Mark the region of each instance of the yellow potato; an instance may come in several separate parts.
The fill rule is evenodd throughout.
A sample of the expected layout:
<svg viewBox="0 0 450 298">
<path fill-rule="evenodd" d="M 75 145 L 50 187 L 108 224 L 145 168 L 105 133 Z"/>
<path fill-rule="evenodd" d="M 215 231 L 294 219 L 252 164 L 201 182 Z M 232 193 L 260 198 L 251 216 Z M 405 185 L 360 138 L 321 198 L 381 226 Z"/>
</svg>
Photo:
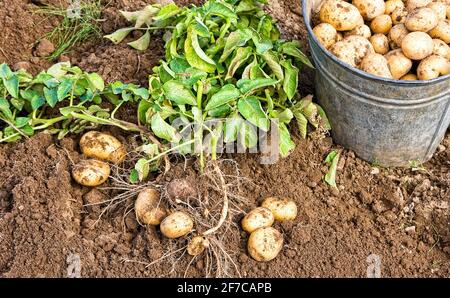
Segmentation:
<svg viewBox="0 0 450 298">
<path fill-rule="evenodd" d="M 268 209 L 263 207 L 259 207 L 251 211 L 243 218 L 241 223 L 243 228 L 246 232 L 251 233 L 255 230 L 262 227 L 267 227 L 271 226 L 274 222 L 274 217 L 273 213 Z"/>
<path fill-rule="evenodd" d="M 356 68 L 361 62 L 365 55 L 369 53 L 373 53 L 374 51 L 372 44 L 368 40 L 361 36 L 353 35 L 351 36 L 345 37 L 342 41 L 338 42 L 331 47 L 330 50 L 338 59 Z"/>
<path fill-rule="evenodd" d="M 326 0 L 322 5 L 320 11 L 319 16 L 321 23 L 328 23 L 332 25 L 336 30 L 341 31 L 347 31 L 352 30 L 359 25 L 364 24 L 364 20 L 356 7 L 344 1 L 336 0 Z"/>
<path fill-rule="evenodd" d="M 439 22 L 437 26 L 430 31 L 428 32 L 431 37 L 435 38 L 440 39 L 449 45 L 450 41 L 450 20 L 444 20 Z"/>
<path fill-rule="evenodd" d="M 408 11 L 413 11 L 414 9 L 427 6 L 428 4 L 432 2 L 432 0 L 406 0 L 406 7 Z"/>
<path fill-rule="evenodd" d="M 385 4 L 386 8 L 384 14 L 391 15 L 395 9 L 399 8 L 403 9 L 405 8 L 404 3 L 402 0 L 389 0 L 385 2 Z"/>
<path fill-rule="evenodd" d="M 394 10 L 391 14 L 391 18 L 392 22 L 394 25 L 403 24 L 406 20 L 408 13 L 408 11 L 404 8 L 399 7 L 395 9 Z"/>
<path fill-rule="evenodd" d="M 411 69 L 413 64 L 411 60 L 404 55 L 401 49 L 397 49 L 392 51 L 385 55 L 386 60 L 387 60 L 389 68 L 393 78 L 395 79 L 399 79 L 407 74 Z"/>
<path fill-rule="evenodd" d="M 447 7 L 445 3 L 439 2 L 431 2 L 433 3 L 429 3 L 426 7 L 431 8 L 435 12 L 437 16 L 439 21 L 444 20 L 445 20 L 447 16 L 446 17 L 447 11 Z"/>
<path fill-rule="evenodd" d="M 374 54 L 369 54 L 365 56 L 361 63 L 361 70 L 362 70 L 370 74 L 381 77 L 386 78 L 392 79 L 392 78 L 386 58 L 379 54 L 373 53 Z"/>
<path fill-rule="evenodd" d="M 399 79 L 402 80 L 410 81 L 414 81 L 418 80 L 418 79 L 417 75 L 413 74 L 408 74 Z"/>
<path fill-rule="evenodd" d="M 384 0 L 352 0 L 352 4 L 357 7 L 362 16 L 365 20 L 369 21 L 380 15 L 384 14 L 386 9 L 386 6 Z"/>
<path fill-rule="evenodd" d="M 358 35 L 368 39 L 371 37 L 371 30 L 369 26 L 365 25 L 360 25 L 350 31 L 346 32 L 345 33 L 344 35 L 345 37 L 353 35 Z"/>
<path fill-rule="evenodd" d="M 391 17 L 389 15 L 385 15 L 383 14 L 373 19 L 370 25 L 371 30 L 375 33 L 379 33 L 386 34 L 391 30 L 393 24 L 392 21 Z"/>
<path fill-rule="evenodd" d="M 376 53 L 384 55 L 385 54 L 389 51 L 389 41 L 387 37 L 383 34 L 376 34 L 371 37 L 370 36 L 370 41 Z"/>
<path fill-rule="evenodd" d="M 202 236 L 195 236 L 190 240 L 188 244 L 187 249 L 188 254 L 192 256 L 196 256 L 202 253 L 205 249 L 209 247 L 209 241 L 206 237 Z"/>
<path fill-rule="evenodd" d="M 407 17 L 405 23 L 406 28 L 410 31 L 416 31 L 427 32 L 437 26 L 439 20 L 437 15 L 433 9 L 425 7 L 419 8 L 412 11 Z"/>
<path fill-rule="evenodd" d="M 261 206 L 270 210 L 273 214 L 275 220 L 280 221 L 294 220 L 297 215 L 297 207 L 294 201 L 286 198 L 281 198 L 269 197 L 262 202 Z"/>
<path fill-rule="evenodd" d="M 433 53 L 434 54 L 441 56 L 450 60 L 450 48 L 446 43 L 439 39 L 433 39 L 434 46 Z"/>
<path fill-rule="evenodd" d="M 159 225 L 163 219 L 167 216 L 167 212 L 163 205 L 161 204 L 159 191 L 153 188 L 146 188 L 139 193 L 137 198 L 135 202 L 135 209 L 136 217 L 140 223 L 144 224 L 153 225 Z"/>
<path fill-rule="evenodd" d="M 116 164 L 121 162 L 124 160 L 126 153 L 125 148 L 121 142 L 117 139 L 109 134 L 103 133 L 96 131 L 89 131 L 82 136 L 80 140 L 80 147 L 83 154 L 88 157 L 94 158 L 111 162 Z"/>
<path fill-rule="evenodd" d="M 191 217 L 187 214 L 180 211 L 178 211 L 171 214 L 164 218 L 160 225 L 160 229 L 163 235 L 169 238 L 178 238 L 187 234 L 192 230 L 193 226 L 193 221 Z"/>
<path fill-rule="evenodd" d="M 266 227 L 258 229 L 251 234 L 248 240 L 247 248 L 249 253 L 251 257 L 257 261 L 266 262 L 274 259 L 278 255 L 281 250 L 283 246 L 283 236 L 277 230 L 272 227 Z"/>
<path fill-rule="evenodd" d="M 90 159 L 92 160 L 83 160 L 78 163 L 74 167 L 72 171 L 72 175 L 75 181 L 80 184 L 86 186 L 90 186 L 92 187 L 100 185 L 105 182 L 108 178 L 110 174 L 110 166 L 106 163 L 101 161 Z"/>
<path fill-rule="evenodd" d="M 410 33 L 409 31 L 404 24 L 398 24 L 393 27 L 390 31 L 388 35 L 389 42 L 392 49 L 400 48 L 402 43 L 403 38 Z"/>
<path fill-rule="evenodd" d="M 410 59 L 415 60 L 421 60 L 427 57 L 432 54 L 434 48 L 434 44 L 432 38 L 427 34 L 423 32 L 411 32 L 403 38 L 401 47 L 404 55 Z"/>
<path fill-rule="evenodd" d="M 314 27 L 313 31 L 315 35 L 321 44 L 327 49 L 337 42 L 337 38 L 338 38 L 336 29 L 330 24 L 326 23 L 322 23 Z"/>
<path fill-rule="evenodd" d="M 440 76 L 444 76 L 450 74 L 450 61 L 442 56 L 436 55 L 431 55 L 421 61 L 417 69 L 417 75 L 420 80 L 429 80 L 437 78 Z"/>
</svg>

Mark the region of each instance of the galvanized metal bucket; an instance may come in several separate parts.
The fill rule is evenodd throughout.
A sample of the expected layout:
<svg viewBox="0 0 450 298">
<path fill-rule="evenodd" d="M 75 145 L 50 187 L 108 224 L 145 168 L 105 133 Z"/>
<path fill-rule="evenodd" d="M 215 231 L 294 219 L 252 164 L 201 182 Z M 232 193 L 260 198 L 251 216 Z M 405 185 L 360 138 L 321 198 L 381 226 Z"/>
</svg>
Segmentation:
<svg viewBox="0 0 450 298">
<path fill-rule="evenodd" d="M 312 14 L 322 1 L 302 0 L 303 17 L 308 31 L 312 57 L 316 68 L 315 74 L 316 94 L 319 103 L 329 116 L 332 127 L 332 134 L 334 141 L 352 150 L 361 158 L 372 163 L 388 166 L 410 166 L 412 162 L 424 162 L 430 159 L 443 138 L 450 123 L 450 75 L 427 81 L 399 81 L 381 78 L 366 73 L 342 62 L 321 46 L 312 31 L 310 20 Z"/>
</svg>

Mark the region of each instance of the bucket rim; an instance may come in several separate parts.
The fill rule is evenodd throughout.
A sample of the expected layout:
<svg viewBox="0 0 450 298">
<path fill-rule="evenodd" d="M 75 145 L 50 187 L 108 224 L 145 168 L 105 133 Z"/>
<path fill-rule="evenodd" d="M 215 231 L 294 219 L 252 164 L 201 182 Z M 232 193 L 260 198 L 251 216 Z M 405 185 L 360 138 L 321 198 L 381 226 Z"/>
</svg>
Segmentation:
<svg viewBox="0 0 450 298">
<path fill-rule="evenodd" d="M 354 74 L 367 79 L 393 85 L 414 86 L 425 86 L 434 84 L 442 82 L 450 79 L 450 74 L 443 76 L 430 80 L 419 80 L 415 81 L 399 80 L 384 78 L 377 76 L 373 75 L 358 69 L 340 60 L 324 47 L 318 40 L 312 30 L 311 24 L 307 17 L 308 13 L 306 4 L 310 0 L 302 0 L 302 9 L 303 19 L 309 35 L 309 40 L 314 42 L 319 47 L 322 52 L 336 63 L 342 67 L 345 68 Z"/>
</svg>

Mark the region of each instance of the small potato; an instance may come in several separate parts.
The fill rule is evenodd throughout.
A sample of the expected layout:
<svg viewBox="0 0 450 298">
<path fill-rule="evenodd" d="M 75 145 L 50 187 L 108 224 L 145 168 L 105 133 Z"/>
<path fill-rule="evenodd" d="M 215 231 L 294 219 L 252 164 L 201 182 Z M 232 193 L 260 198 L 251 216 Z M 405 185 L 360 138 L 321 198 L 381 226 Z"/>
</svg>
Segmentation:
<svg viewBox="0 0 450 298">
<path fill-rule="evenodd" d="M 368 40 L 361 36 L 354 35 L 345 37 L 342 41 L 338 42 L 329 49 L 337 58 L 346 63 L 356 68 L 361 62 L 361 61 L 367 53 L 373 53 L 374 51 L 372 44 Z"/>
<path fill-rule="evenodd" d="M 183 201 L 189 198 L 196 198 L 198 194 L 196 189 L 192 184 L 192 183 L 185 179 L 175 179 L 173 180 L 167 184 L 166 189 L 167 194 L 169 198 L 170 199 L 176 202 L 179 200 Z"/>
<path fill-rule="evenodd" d="M 358 26 L 352 30 L 345 33 L 344 35 L 345 37 L 353 35 L 358 35 L 363 37 L 367 39 L 369 39 L 371 36 L 372 35 L 370 27 L 366 25 L 361 25 L 359 26 Z"/>
<path fill-rule="evenodd" d="M 335 28 L 330 24 L 326 23 L 322 23 L 314 27 L 313 31 L 315 35 L 321 44 L 327 49 L 337 42 L 337 32 Z"/>
<path fill-rule="evenodd" d="M 275 220 L 280 221 L 294 220 L 297 215 L 297 207 L 294 201 L 286 198 L 281 198 L 281 199 L 273 197 L 269 197 L 262 202 L 261 206 L 270 210 L 273 214 Z"/>
<path fill-rule="evenodd" d="M 433 54 L 441 56 L 449 60 L 450 60 L 450 48 L 446 43 L 439 39 L 433 39 L 434 47 Z"/>
<path fill-rule="evenodd" d="M 178 238 L 187 234 L 192 230 L 193 226 L 193 221 L 189 215 L 181 211 L 177 211 L 169 215 L 161 222 L 160 227 L 162 234 L 168 238 Z"/>
<path fill-rule="evenodd" d="M 385 2 L 385 6 L 386 8 L 384 14 L 391 15 L 395 9 L 399 8 L 404 9 L 405 7 L 404 2 L 401 0 L 389 0 Z"/>
<path fill-rule="evenodd" d="M 440 76 L 444 76 L 450 74 L 450 61 L 447 59 L 438 55 L 431 55 L 420 62 L 420 63 L 417 69 L 417 75 L 420 80 L 429 80 L 437 78 Z"/>
<path fill-rule="evenodd" d="M 75 181 L 80 184 L 84 186 L 88 186 L 93 187 L 98 186 L 105 182 L 108 178 L 110 174 L 110 166 L 106 163 L 101 161 L 90 159 L 92 160 L 83 160 L 78 163 L 74 167 L 72 171 L 72 175 Z"/>
<path fill-rule="evenodd" d="M 432 54 L 434 47 L 433 41 L 431 37 L 427 34 L 423 32 L 411 32 L 403 38 L 401 47 L 404 55 L 410 59 L 415 60 L 421 60 L 427 57 Z"/>
<path fill-rule="evenodd" d="M 320 10 L 319 17 L 321 22 L 331 24 L 336 30 L 341 31 L 347 31 L 352 30 L 359 25 L 365 24 L 363 18 L 356 7 L 344 1 L 336 0 L 326 0 L 322 5 Z"/>
<path fill-rule="evenodd" d="M 400 48 L 402 43 L 403 38 L 410 33 L 409 31 L 404 24 L 398 24 L 393 27 L 390 31 L 388 36 L 390 43 L 390 44 L 393 49 L 398 48 Z"/>
<path fill-rule="evenodd" d="M 248 240 L 247 248 L 249 253 L 251 257 L 257 261 L 266 262 L 274 259 L 278 255 L 281 250 L 283 246 L 283 237 L 280 232 L 272 227 L 266 227 L 258 229 L 251 234 Z"/>
<path fill-rule="evenodd" d="M 202 253 L 205 249 L 209 247 L 210 242 L 209 241 L 206 237 L 202 236 L 195 236 L 190 240 L 188 244 L 187 249 L 188 254 L 192 256 L 196 256 Z"/>
<path fill-rule="evenodd" d="M 259 207 L 251 211 L 243 218 L 241 223 L 243 228 L 246 232 L 251 233 L 255 230 L 262 227 L 267 227 L 271 226 L 274 222 L 274 216 L 271 210 L 263 207 Z"/>
<path fill-rule="evenodd" d="M 365 20 L 369 21 L 380 15 L 384 14 L 386 9 L 386 6 L 384 0 L 353 0 L 352 3 L 359 11 L 362 16 Z"/>
<path fill-rule="evenodd" d="M 408 13 L 408 11 L 404 8 L 399 7 L 395 9 L 394 10 L 391 14 L 391 18 L 392 22 L 394 25 L 403 24 L 406 20 Z"/>
<path fill-rule="evenodd" d="M 407 74 L 411 69 L 413 64 L 411 60 L 404 55 L 401 49 L 397 49 L 392 51 L 385 55 L 385 57 L 388 63 L 389 68 L 393 78 L 395 79 L 399 79 Z"/>
<path fill-rule="evenodd" d="M 392 21 L 391 17 L 388 15 L 380 15 L 373 19 L 370 25 L 371 30 L 375 33 L 379 33 L 386 34 L 391 30 L 393 24 Z"/>
<path fill-rule="evenodd" d="M 389 51 L 389 41 L 387 37 L 383 34 L 376 34 L 371 37 L 370 36 L 370 41 L 376 53 L 384 55 L 385 54 Z"/>
<path fill-rule="evenodd" d="M 450 20 L 443 20 L 445 21 L 440 21 L 437 26 L 430 31 L 428 32 L 431 37 L 440 39 L 446 43 L 449 44 L 450 42 Z"/>
<path fill-rule="evenodd" d="M 413 74 L 408 74 L 399 79 L 401 80 L 410 81 L 414 81 L 418 80 L 418 79 L 417 75 Z"/>
<path fill-rule="evenodd" d="M 85 156 L 102 160 L 108 161 L 116 164 L 121 163 L 125 159 L 126 153 L 125 148 L 121 142 L 116 138 L 108 134 L 95 131 L 89 131 L 82 136 L 79 144 L 82 152 Z"/>
<path fill-rule="evenodd" d="M 429 3 L 426 7 L 433 9 L 437 16 L 439 21 L 444 20 L 445 20 L 447 16 L 446 17 L 447 11 L 447 7 L 445 3 L 439 2 L 431 2 L 433 3 Z"/>
<path fill-rule="evenodd" d="M 137 198 L 135 202 L 135 209 L 136 217 L 140 223 L 150 225 L 159 225 L 163 219 L 167 216 L 167 210 L 162 205 L 160 201 L 160 192 L 153 188 L 146 188 L 139 193 Z"/>
<path fill-rule="evenodd" d="M 412 11 L 407 17 L 405 23 L 406 28 L 410 31 L 416 31 L 427 32 L 434 28 L 438 25 L 438 17 L 434 10 L 430 8 L 425 7 L 419 8 Z"/>
<path fill-rule="evenodd" d="M 374 54 L 369 54 L 365 56 L 361 63 L 361 70 L 362 70 L 370 74 L 381 77 L 386 78 L 392 79 L 392 75 L 390 72 L 388 64 L 386 58 L 379 54 L 373 53 Z"/>
<path fill-rule="evenodd" d="M 406 7 L 408 11 L 412 11 L 417 8 L 424 7 L 426 6 L 434 0 L 406 0 Z"/>
</svg>

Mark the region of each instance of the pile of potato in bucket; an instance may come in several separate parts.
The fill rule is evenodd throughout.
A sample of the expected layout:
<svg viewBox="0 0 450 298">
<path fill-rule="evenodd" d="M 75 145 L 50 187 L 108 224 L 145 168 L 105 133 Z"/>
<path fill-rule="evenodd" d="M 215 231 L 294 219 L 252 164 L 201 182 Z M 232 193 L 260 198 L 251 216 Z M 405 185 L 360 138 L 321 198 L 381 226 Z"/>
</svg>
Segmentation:
<svg viewBox="0 0 450 298">
<path fill-rule="evenodd" d="M 340 60 L 373 75 L 389 79 L 404 80 L 429 80 L 450 74 L 450 4 L 450 0 L 355 0 L 351 1 L 331 0 L 324 0 L 318 8 L 320 24 L 314 27 L 313 31 L 320 43 Z"/>
</svg>

